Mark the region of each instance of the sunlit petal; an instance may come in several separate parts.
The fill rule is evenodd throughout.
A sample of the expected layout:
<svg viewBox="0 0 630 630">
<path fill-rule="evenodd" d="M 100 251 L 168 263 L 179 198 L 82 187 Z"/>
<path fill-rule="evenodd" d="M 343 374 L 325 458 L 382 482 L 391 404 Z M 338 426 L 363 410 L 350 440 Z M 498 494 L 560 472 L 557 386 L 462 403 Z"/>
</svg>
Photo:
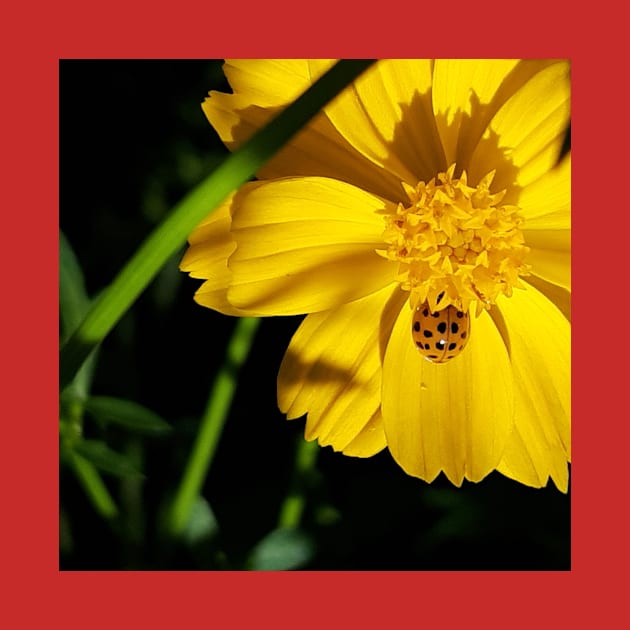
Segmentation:
<svg viewBox="0 0 630 630">
<path fill-rule="evenodd" d="M 519 206 L 526 221 L 525 228 L 529 230 L 565 230 L 571 228 L 571 157 L 569 153 L 558 166 L 548 171 L 538 179 L 524 188 L 521 192 L 518 201 Z"/>
<path fill-rule="evenodd" d="M 195 301 L 202 305 L 227 315 L 238 316 L 255 315 L 255 312 L 240 309 L 227 302 L 227 291 L 232 279 L 232 275 L 228 268 L 227 260 L 237 246 L 231 234 L 231 209 L 234 194 L 229 196 L 218 208 L 201 222 L 189 236 L 189 246 L 180 263 L 180 269 L 194 278 L 206 280 L 195 293 Z M 260 184 L 248 184 L 242 191 L 250 190 Z"/>
<path fill-rule="evenodd" d="M 440 154 L 440 143 L 431 109 L 430 93 L 432 72 L 430 60 L 383 60 L 362 74 L 357 81 L 325 108 L 326 115 L 340 134 L 347 139 L 354 148 L 385 172 L 395 174 L 399 181 L 413 182 L 423 178 L 429 178 L 446 165 Z M 318 62 L 311 62 L 311 66 L 319 69 Z"/>
<path fill-rule="evenodd" d="M 524 291 L 518 291 L 509 299 L 502 300 L 500 306 L 509 334 L 509 346 L 515 386 L 515 433 L 508 443 L 508 447 L 498 468 L 501 472 L 530 485 L 544 485 L 550 475 L 560 490 L 567 491 L 568 471 L 567 463 L 570 459 L 570 419 L 571 397 L 570 324 L 560 311 L 540 293 L 531 286 Z M 536 471 L 539 483 L 532 483 L 532 470 Z"/>
<path fill-rule="evenodd" d="M 559 156 L 570 117 L 570 97 L 569 64 L 565 62 L 550 65 L 536 74 L 501 107 L 490 123 L 488 133 L 495 134 L 498 138 L 498 147 L 505 152 L 511 163 L 518 169 L 515 173 L 517 185 L 523 188 L 537 179 L 553 168 Z M 471 157 L 471 164 L 481 174 L 486 172 L 489 165 L 483 154 L 483 146 L 480 145 Z M 510 174 L 506 172 L 498 172 L 494 183 L 499 190 L 510 186 L 513 182 L 502 179 Z"/>
<path fill-rule="evenodd" d="M 306 438 L 354 455 L 367 456 L 385 447 L 385 439 L 380 411 L 382 348 L 386 342 L 397 313 L 405 296 L 393 285 L 374 294 L 332 310 L 307 316 L 296 332 L 283 359 L 278 378 L 278 405 L 290 420 L 308 414 L 305 431 Z"/>
<path fill-rule="evenodd" d="M 240 146 L 303 92 L 333 64 L 335 60 L 274 60 L 247 59 L 226 61 L 224 69 L 234 93 L 228 94 L 212 91 L 202 105 L 204 112 L 226 146 L 232 150 Z M 290 140 L 258 173 L 260 178 L 269 179 L 291 175 L 334 177 L 390 199 L 398 199 L 401 195 L 400 179 L 386 170 L 377 170 L 372 162 L 355 150 L 344 136 L 339 133 L 324 114 L 319 114 Z"/>
<path fill-rule="evenodd" d="M 432 97 L 435 116 L 447 164 L 462 162 L 470 152 L 471 146 L 466 150 L 462 143 L 467 139 L 473 141 L 479 138 L 487 125 L 489 113 L 496 110 L 497 105 L 491 105 L 501 84 L 518 63 L 518 59 L 492 60 L 466 59 L 437 59 L 435 63 Z M 476 129 L 472 128 L 474 122 Z"/>
<path fill-rule="evenodd" d="M 228 293 L 228 300 L 237 307 L 270 315 L 292 315 L 326 310 L 371 293 L 389 284 L 395 279 L 396 268 L 374 252 L 382 243 L 383 220 L 377 212 L 385 207 L 384 201 L 346 183 L 320 178 L 295 178 L 270 182 L 234 199 L 232 234 L 238 246 L 228 262 L 233 277 Z"/>
<path fill-rule="evenodd" d="M 382 407 L 388 446 L 394 458 L 407 473 L 431 482 L 442 470 L 452 483 L 459 486 L 464 479 L 479 481 L 495 468 L 501 457 L 507 438 L 513 427 L 513 380 L 507 351 L 502 338 L 491 319 L 485 312 L 471 323 L 471 337 L 464 353 L 446 364 L 434 364 L 422 357 L 413 343 L 411 335 L 411 310 L 404 307 L 397 320 L 387 347 L 383 369 L 383 402 Z"/>
<path fill-rule="evenodd" d="M 560 310 L 568 321 L 571 322 L 571 291 L 533 275 L 528 275 L 525 282 L 538 290 Z"/>
<path fill-rule="evenodd" d="M 533 273 L 548 281 L 570 290 L 571 286 L 571 230 L 522 230 L 527 244 L 531 249 L 527 261 L 532 267 Z"/>
</svg>

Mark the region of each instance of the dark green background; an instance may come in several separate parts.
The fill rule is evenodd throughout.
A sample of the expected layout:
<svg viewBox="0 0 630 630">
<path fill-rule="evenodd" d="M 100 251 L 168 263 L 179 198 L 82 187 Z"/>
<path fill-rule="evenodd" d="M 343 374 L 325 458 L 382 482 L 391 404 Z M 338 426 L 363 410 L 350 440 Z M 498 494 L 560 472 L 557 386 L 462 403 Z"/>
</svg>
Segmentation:
<svg viewBox="0 0 630 630">
<path fill-rule="evenodd" d="M 303 432 L 303 420 L 287 422 L 275 406 L 275 379 L 281 358 L 301 318 L 272 318 L 263 320 L 249 359 L 241 375 L 233 407 L 204 487 L 204 496 L 216 516 L 218 531 L 194 542 L 168 540 L 161 533 L 162 511 L 181 477 L 214 376 L 219 367 L 234 320 L 194 304 L 192 296 L 199 283 L 177 270 L 182 251 L 168 264 L 102 345 L 91 393 L 133 399 L 160 414 L 174 427 L 168 436 L 146 437 L 85 421 L 85 436 L 105 440 L 111 447 L 133 458 L 145 473 L 143 482 L 106 477 L 107 484 L 121 508 L 121 516 L 111 524 L 97 516 L 68 468 L 60 466 L 61 537 L 60 565 L 62 569 L 128 569 L 189 570 L 244 569 L 252 548 L 274 528 L 280 505 L 290 484 L 295 447 Z M 199 106 L 209 89 L 228 90 L 218 60 L 61 60 L 60 65 L 60 225 L 80 261 L 90 296 L 106 286 L 141 242 L 185 192 L 204 177 L 227 154 Z M 405 475 L 386 452 L 366 460 L 347 458 L 327 448 L 319 450 L 317 471 L 303 480 L 308 499 L 299 540 L 308 541 L 309 558 L 296 568 L 332 570 L 566 570 L 570 568 L 570 498 L 551 487 L 535 491 L 493 473 L 481 483 L 455 488 L 442 477 L 430 485 Z"/>
</svg>

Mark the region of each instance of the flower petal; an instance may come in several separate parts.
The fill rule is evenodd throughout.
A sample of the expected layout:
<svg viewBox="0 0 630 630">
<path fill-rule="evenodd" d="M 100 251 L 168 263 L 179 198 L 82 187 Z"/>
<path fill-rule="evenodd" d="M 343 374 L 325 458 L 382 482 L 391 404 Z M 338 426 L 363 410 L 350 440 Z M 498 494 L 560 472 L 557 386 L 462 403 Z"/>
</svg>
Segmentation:
<svg viewBox="0 0 630 630">
<path fill-rule="evenodd" d="M 556 167 L 550 170 L 534 182 L 525 187 L 519 194 L 518 204 L 526 221 L 523 227 L 529 230 L 559 230 L 570 229 L 571 225 L 571 156 L 569 152 Z"/>
<path fill-rule="evenodd" d="M 435 63 L 433 85 L 433 107 L 447 163 L 454 163 L 467 170 L 471 182 L 476 183 L 489 171 L 496 168 L 500 169 L 500 159 L 492 166 L 484 165 L 485 170 L 481 172 L 471 162 L 471 157 L 493 117 L 501 106 L 535 74 L 554 61 L 551 60 L 479 59 L 437 59 Z"/>
<path fill-rule="evenodd" d="M 256 315 L 256 313 L 237 308 L 228 302 L 227 293 L 232 277 L 227 265 L 227 260 L 237 246 L 230 233 L 231 223 L 231 209 L 234 193 L 200 223 L 189 236 L 189 246 L 180 263 L 180 270 L 189 273 L 191 277 L 205 280 L 194 296 L 195 301 L 202 305 L 227 315 L 238 316 Z M 242 190 L 250 190 L 259 184 L 249 183 Z"/>
<path fill-rule="evenodd" d="M 446 167 L 442 153 L 431 105 L 430 93 L 432 76 L 431 60 L 380 60 L 362 75 L 330 104 L 325 109 L 326 115 L 340 135 L 347 139 L 355 149 L 384 171 L 395 175 L 398 180 L 414 184 L 420 179 L 429 179 Z M 311 67 L 318 68 L 318 62 L 311 62 Z"/>
<path fill-rule="evenodd" d="M 544 279 L 567 289 L 571 290 L 571 230 L 522 230 L 527 245 L 531 248 L 526 261 L 532 266 L 532 272 Z"/>
<path fill-rule="evenodd" d="M 309 440 L 317 439 L 320 445 L 331 445 L 335 450 L 358 456 L 369 456 L 385 447 L 385 441 L 380 410 L 382 348 L 385 344 L 397 313 L 406 297 L 393 285 L 374 294 L 332 310 L 307 316 L 294 335 L 281 365 L 278 377 L 278 406 L 291 419 L 307 414 L 305 437 Z"/>
<path fill-rule="evenodd" d="M 301 94 L 333 64 L 334 60 L 270 60 L 227 60 L 224 69 L 234 94 L 228 94 L 212 91 L 201 107 L 224 143 L 232 150 L 241 145 Z M 354 149 L 322 112 L 296 135 L 258 172 L 258 176 L 265 179 L 298 175 L 333 177 L 349 182 L 363 189 L 393 200 L 399 200 L 402 196 L 401 180 L 387 171 L 378 171 L 372 163 Z"/>
<path fill-rule="evenodd" d="M 571 292 L 564 288 L 533 275 L 528 275 L 526 279 L 527 284 L 531 285 L 539 291 L 560 310 L 568 321 L 571 322 Z"/>
<path fill-rule="evenodd" d="M 365 425 L 357 435 L 342 451 L 344 455 L 355 457 L 370 457 L 383 450 L 386 445 L 386 440 L 383 425 L 382 415 L 379 407 L 379 409 Z"/>
<path fill-rule="evenodd" d="M 335 59 L 321 60 L 316 68 L 310 66 L 307 59 L 228 59 L 223 67 L 225 75 L 235 94 L 248 101 L 261 107 L 270 107 L 285 106 L 294 100 L 322 75 L 334 65 Z"/>
<path fill-rule="evenodd" d="M 531 249 L 527 262 L 532 265 L 532 272 L 547 281 L 570 290 L 571 284 L 571 157 L 569 153 L 559 165 L 523 189 L 520 195 L 518 203 L 524 217 L 523 233 L 526 243 Z"/>
<path fill-rule="evenodd" d="M 227 299 L 236 307 L 268 315 L 293 315 L 326 310 L 372 293 L 394 281 L 398 267 L 377 254 L 375 250 L 383 246 L 382 236 L 384 224 L 380 211 L 389 206 L 379 198 L 343 182 L 330 179 L 314 178 L 290 178 L 263 183 L 245 194 L 234 196 L 232 235 L 238 245 L 228 264 L 233 276 Z"/>
<path fill-rule="evenodd" d="M 500 85 L 517 64 L 519 60 L 447 59 L 437 59 L 435 62 L 432 97 L 434 110 L 447 164 L 458 162 L 462 167 L 467 164 L 470 153 L 466 156 L 462 149 L 458 150 L 458 145 L 468 137 L 477 142 L 488 122 L 483 114 L 482 105 L 487 109 L 495 96 Z M 473 124 L 479 128 L 473 131 Z"/>
<path fill-rule="evenodd" d="M 382 409 L 388 446 L 394 458 L 407 473 L 430 482 L 443 470 L 453 484 L 460 486 L 464 478 L 477 482 L 496 468 L 513 425 L 513 382 L 508 356 L 502 337 L 485 310 L 471 325 L 470 341 L 461 355 L 445 364 L 434 364 L 421 357 L 412 340 L 411 329 L 412 311 L 403 307 L 384 354 Z"/>
<path fill-rule="evenodd" d="M 523 291 L 515 291 L 511 298 L 502 300 L 498 306 L 508 329 L 510 353 L 515 385 L 515 433 L 511 437 L 498 469 L 502 473 L 521 482 L 538 487 L 545 485 L 550 475 L 559 489 L 566 492 L 568 481 L 568 462 L 570 458 L 571 358 L 570 324 L 560 311 L 535 288 L 529 286 Z"/>
<path fill-rule="evenodd" d="M 210 122 L 221 138 L 231 150 L 243 143 L 258 129 L 265 125 L 281 110 L 303 93 L 319 76 L 312 76 L 306 60 L 257 59 L 227 60 L 223 67 L 225 75 L 233 91 L 233 95 L 212 91 L 201 106 Z M 323 60 L 319 66 L 319 73 L 323 74 L 332 64 L 333 60 Z"/>
<path fill-rule="evenodd" d="M 536 74 L 511 97 L 499 110 L 490 123 L 488 133 L 498 135 L 498 148 L 506 153 L 512 163 L 518 170 L 516 183 L 523 188 L 553 168 L 558 158 L 570 117 L 570 89 L 569 66 L 568 62 L 559 62 L 548 66 Z M 493 166 L 484 159 L 484 148 L 481 143 L 470 161 L 481 174 L 489 171 Z M 500 190 L 509 186 L 512 182 L 505 179 L 514 176 L 508 170 L 497 172 L 493 185 Z"/>
</svg>

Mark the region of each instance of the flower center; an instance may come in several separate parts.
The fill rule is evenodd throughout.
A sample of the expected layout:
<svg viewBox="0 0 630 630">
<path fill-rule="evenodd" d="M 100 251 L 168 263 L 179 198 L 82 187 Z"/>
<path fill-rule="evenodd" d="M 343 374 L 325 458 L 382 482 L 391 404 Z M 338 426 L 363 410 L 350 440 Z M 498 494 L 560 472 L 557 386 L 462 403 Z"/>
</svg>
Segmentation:
<svg viewBox="0 0 630 630">
<path fill-rule="evenodd" d="M 517 206 L 500 205 L 506 191 L 493 194 L 489 190 L 495 171 L 485 176 L 476 187 L 468 186 L 466 171 L 458 178 L 454 177 L 455 163 L 448 170 L 427 183 L 421 181 L 414 187 L 402 183 L 409 200 L 409 206 L 399 202 L 396 212 L 385 217 L 386 227 L 383 236 L 389 247 L 376 252 L 388 259 L 399 263 L 399 280 L 401 288 L 410 291 L 410 307 L 427 302 L 431 311 L 438 311 L 451 304 L 463 311 L 468 311 L 471 302 L 477 302 L 477 313 L 490 308 L 500 294 L 511 295 L 513 287 L 520 287 L 519 276 L 527 275 L 529 267 L 524 261 L 529 249 L 525 244 L 520 227 L 523 220 Z"/>
</svg>

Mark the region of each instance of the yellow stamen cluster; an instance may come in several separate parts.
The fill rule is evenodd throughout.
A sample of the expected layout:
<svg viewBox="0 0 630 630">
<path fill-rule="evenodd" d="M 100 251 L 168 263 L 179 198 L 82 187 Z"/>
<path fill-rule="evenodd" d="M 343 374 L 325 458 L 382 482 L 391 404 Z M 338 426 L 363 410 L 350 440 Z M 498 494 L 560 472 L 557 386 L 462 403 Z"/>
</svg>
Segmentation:
<svg viewBox="0 0 630 630">
<path fill-rule="evenodd" d="M 499 294 L 511 295 L 513 287 L 520 287 L 519 276 L 527 274 L 528 267 L 524 261 L 528 251 L 520 227 L 522 220 L 517 206 L 499 205 L 506 191 L 493 194 L 489 191 L 495 171 L 485 176 L 476 187 L 468 186 L 466 171 L 458 178 L 454 178 L 455 164 L 427 183 L 421 181 L 414 187 L 402 183 L 411 205 L 399 203 L 395 214 L 385 216 L 386 228 L 383 237 L 389 248 L 376 251 L 388 259 L 399 263 L 399 281 L 402 288 L 411 292 L 410 300 L 412 308 L 426 301 L 433 312 L 452 304 L 462 310 L 468 310 L 471 302 L 477 302 L 477 313 L 494 303 Z"/>
</svg>

